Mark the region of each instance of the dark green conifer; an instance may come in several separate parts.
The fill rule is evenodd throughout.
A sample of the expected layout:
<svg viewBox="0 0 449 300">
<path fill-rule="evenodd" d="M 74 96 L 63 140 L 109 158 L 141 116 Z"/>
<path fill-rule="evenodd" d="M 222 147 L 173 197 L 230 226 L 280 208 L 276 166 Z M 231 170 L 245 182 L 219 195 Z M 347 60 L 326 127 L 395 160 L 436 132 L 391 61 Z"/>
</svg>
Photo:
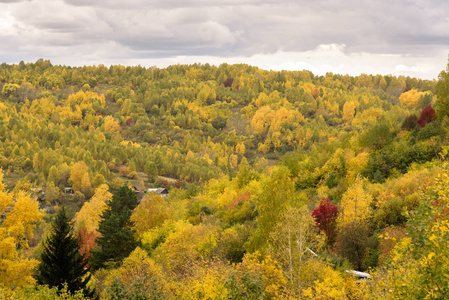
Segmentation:
<svg viewBox="0 0 449 300">
<path fill-rule="evenodd" d="M 121 262 L 124 258 L 128 257 L 132 251 L 136 248 L 138 244 L 134 237 L 135 230 L 132 230 L 133 223 L 130 218 L 133 210 L 138 204 L 137 198 L 134 191 L 126 186 L 123 186 L 116 192 L 108 203 L 106 210 L 102 214 L 98 230 L 101 234 L 101 237 L 97 238 L 97 249 L 92 252 L 92 268 L 96 269 L 109 266 L 114 266 Z"/>
<path fill-rule="evenodd" d="M 82 289 L 85 296 L 89 297 L 93 297 L 95 291 L 88 288 L 87 285 L 91 277 L 87 264 L 88 262 L 79 252 L 80 249 L 78 241 L 73 234 L 73 224 L 68 217 L 63 206 L 57 215 L 55 220 L 52 225 L 52 234 L 47 238 L 43 244 L 44 249 L 40 258 L 41 262 L 37 271 L 37 280 L 38 284 L 45 285 L 62 289 L 64 284 L 67 283 L 67 290 L 72 293 Z"/>
</svg>

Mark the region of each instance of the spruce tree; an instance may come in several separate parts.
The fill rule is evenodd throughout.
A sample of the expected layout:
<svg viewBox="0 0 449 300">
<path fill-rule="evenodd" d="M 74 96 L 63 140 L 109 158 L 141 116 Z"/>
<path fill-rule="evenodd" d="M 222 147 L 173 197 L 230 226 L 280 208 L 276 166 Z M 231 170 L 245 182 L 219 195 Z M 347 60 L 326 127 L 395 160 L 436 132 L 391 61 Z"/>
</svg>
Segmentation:
<svg viewBox="0 0 449 300">
<path fill-rule="evenodd" d="M 63 206 L 57 215 L 55 220 L 52 225 L 52 234 L 47 238 L 43 244 L 44 249 L 40 258 L 41 262 L 37 271 L 37 282 L 41 285 L 47 285 L 61 289 L 66 282 L 67 290 L 72 293 L 82 289 L 85 296 L 89 297 L 93 297 L 95 291 L 86 288 L 91 276 L 87 265 L 88 261 L 85 257 L 80 254 L 78 241 L 73 233 L 73 224 L 68 217 Z"/>
<path fill-rule="evenodd" d="M 122 186 L 113 196 L 110 202 L 108 202 L 106 210 L 102 214 L 98 230 L 102 235 L 96 239 L 97 245 L 96 250 L 92 251 L 92 268 L 96 269 L 104 267 L 117 265 L 125 258 L 129 256 L 132 251 L 136 248 L 138 244 L 134 238 L 135 231 L 132 228 L 134 224 L 130 219 L 132 212 L 138 205 L 138 201 L 134 191 L 126 186 Z"/>
</svg>

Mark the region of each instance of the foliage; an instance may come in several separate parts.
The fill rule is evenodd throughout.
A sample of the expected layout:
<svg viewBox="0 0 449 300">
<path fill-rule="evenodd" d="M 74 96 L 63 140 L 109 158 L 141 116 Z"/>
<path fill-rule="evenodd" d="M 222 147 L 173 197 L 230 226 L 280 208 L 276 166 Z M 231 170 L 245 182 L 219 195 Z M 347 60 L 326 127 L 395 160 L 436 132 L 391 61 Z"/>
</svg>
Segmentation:
<svg viewBox="0 0 449 300">
<path fill-rule="evenodd" d="M 404 200 L 400 198 L 394 198 L 389 201 L 382 204 L 376 212 L 373 218 L 373 223 L 379 228 L 384 228 L 391 225 L 399 226 L 404 225 L 407 220 L 406 216 L 404 214 L 404 210 L 407 206 Z"/>
<path fill-rule="evenodd" d="M 226 286 L 226 281 L 229 271 L 232 268 L 227 264 L 218 260 L 206 260 L 202 261 L 200 260 L 191 265 L 191 276 L 182 279 L 178 282 L 171 282 L 174 298 L 183 299 L 226 299 L 229 295 L 229 291 Z"/>
<path fill-rule="evenodd" d="M 135 223 L 133 229 L 134 229 L 138 237 L 142 235 L 145 232 L 153 228 L 161 225 L 170 217 L 170 213 L 169 208 L 165 200 L 161 196 L 154 194 L 150 194 L 140 201 L 139 205 L 136 207 L 131 216 L 131 221 Z"/>
<path fill-rule="evenodd" d="M 33 271 L 38 264 L 38 261 L 28 256 L 25 252 L 29 247 L 28 241 L 33 238 L 33 230 L 36 226 L 36 223 L 40 222 L 42 218 L 42 214 L 38 209 L 38 205 L 37 201 L 33 201 L 28 194 L 23 191 L 18 191 L 14 194 L 6 191 L 3 182 L 3 173 L 0 169 L 0 225 L 0 287 L 7 289 L 19 288 L 23 286 L 31 284 L 35 281 L 32 277 Z"/>
<path fill-rule="evenodd" d="M 85 297 L 82 290 L 79 290 L 72 294 L 68 289 L 67 284 L 64 284 L 61 290 L 56 287 L 50 287 L 46 285 L 42 286 L 32 287 L 27 287 L 23 289 L 19 290 L 15 290 L 14 292 L 8 293 L 3 294 L 4 291 L 0 291 L 0 296 L 2 299 L 21 300 L 27 300 L 31 299 L 36 300 L 46 300 L 50 299 L 55 300 L 86 300 L 92 298 Z"/>
<path fill-rule="evenodd" d="M 356 101 L 349 101 L 351 102 L 346 102 L 343 107 L 343 119 L 347 121 L 351 121 L 354 117 L 355 113 L 355 108 L 360 104 Z"/>
<path fill-rule="evenodd" d="M 226 280 L 226 288 L 229 290 L 229 299 L 239 299 L 248 297 L 250 299 L 278 299 L 287 298 L 288 294 L 285 288 L 287 281 L 277 263 L 270 256 L 264 258 L 257 252 L 245 256 L 241 264 L 236 265 L 235 269 Z"/>
<path fill-rule="evenodd" d="M 133 216 L 134 224 L 125 228 L 135 228 L 149 257 L 133 252 L 135 241 L 121 254 L 111 255 L 109 269 L 96 272 L 97 288 L 102 289 L 103 280 L 111 293 L 125 297 L 149 297 L 145 290 L 156 282 L 166 298 L 241 298 L 245 295 L 255 298 L 287 298 L 293 295 L 286 290 L 285 262 L 278 257 L 271 259 L 272 271 L 282 275 L 274 286 L 259 268 L 266 256 L 248 262 L 249 252 L 260 251 L 267 255 L 271 235 L 286 236 L 285 230 L 293 227 L 283 222 L 286 212 L 305 206 L 312 208 L 323 198 L 329 197 L 340 209 L 335 249 L 327 245 L 319 255 L 329 252 L 334 261 L 345 259 L 333 255 L 338 252 L 351 259 L 355 266 L 376 267 L 377 256 L 383 259 L 383 267 L 392 253 L 379 235 L 385 226 L 397 225 L 406 226 L 410 219 L 401 212 L 417 209 L 420 188 L 431 181 L 438 167 L 438 152 L 447 144 L 445 111 L 446 87 L 446 72 L 442 72 L 433 101 L 435 82 L 402 76 L 365 75 L 355 76 L 332 74 L 317 76 L 308 71 L 268 71 L 246 65 L 175 65 L 163 69 L 104 65 L 76 67 L 52 65 L 49 61 L 39 60 L 34 63 L 0 64 L 0 137 L 0 166 L 4 169 L 7 189 L 16 191 L 47 187 L 46 198 L 40 203 L 50 210 L 45 219 L 53 218 L 49 204 L 64 204 L 70 214 L 76 212 L 75 225 L 83 253 L 94 247 L 94 253 L 108 247 L 95 244 L 95 239 L 103 229 L 99 230 L 101 216 L 106 214 L 110 193 L 125 184 L 143 189 L 170 184 L 166 181 L 182 183 L 171 186 L 169 199 L 143 202 L 140 208 L 125 209 L 113 214 L 107 232 L 119 227 L 123 216 Z M 333 269 L 324 261 L 306 258 L 298 272 L 304 297 L 363 298 L 367 298 L 365 287 Z M 406 118 L 432 103 L 436 108 L 439 119 L 418 128 L 416 120 Z M 130 270 L 137 270 L 139 259 L 157 269 L 152 278 L 144 278 Z M 27 233 L 21 236 L 32 247 L 38 244 L 45 232 L 45 224 L 39 224 L 32 239 Z M 33 257 L 33 249 L 17 247 L 19 240 L 8 247 L 22 259 Z M 119 266 L 130 254 L 133 262 L 124 269 Z M 121 271 L 125 276 L 114 281 L 115 275 Z M 126 230 L 126 238 L 133 237 L 133 230 Z M 282 292 L 273 295 L 269 286 Z M 8 238 L 14 235 L 1 227 Z M 72 187 L 76 195 L 70 194 L 66 187 Z M 34 282 L 24 280 L 18 287 Z M 24 260 L 29 271 L 33 265 Z M 288 219 L 302 219 L 301 214 Z M 362 177 L 369 178 L 360 186 Z M 308 211 L 308 219 L 315 221 Z"/>
<path fill-rule="evenodd" d="M 72 294 L 79 290 L 83 290 L 84 295 L 88 297 L 93 297 L 94 291 L 89 289 L 88 284 L 91 277 L 87 265 L 87 261 L 80 253 L 80 248 L 77 240 L 73 233 L 73 226 L 66 214 L 64 206 L 58 213 L 52 227 L 52 233 L 43 243 L 43 251 L 40 257 L 40 263 L 36 275 L 38 284 L 43 285 L 48 285 L 62 290 L 65 284 L 67 284 L 67 290 Z"/>
<path fill-rule="evenodd" d="M 224 257 L 228 261 L 232 263 L 240 263 L 246 253 L 244 245 L 248 238 L 250 233 L 249 234 L 250 226 L 244 226 L 239 224 L 234 226 L 230 228 L 225 229 L 222 233 L 219 241 L 217 245 L 217 249 L 218 255 Z"/>
<path fill-rule="evenodd" d="M 319 234 L 315 225 L 315 221 L 306 207 L 298 208 L 289 207 L 281 217 L 279 222 L 270 234 L 269 247 L 269 252 L 280 264 L 288 281 L 288 287 L 294 297 L 301 298 L 301 291 L 303 288 L 301 269 L 316 255 L 315 251 L 319 252 L 324 243 L 324 234 Z"/>
<path fill-rule="evenodd" d="M 439 121 L 435 121 L 429 124 L 428 124 L 423 128 L 421 128 L 416 136 L 416 140 L 418 141 L 427 140 L 431 138 L 437 139 L 438 137 L 442 137 L 444 133 L 444 131 L 440 122 Z"/>
<path fill-rule="evenodd" d="M 447 262 L 449 253 L 448 236 L 449 232 L 448 221 L 448 199 L 447 194 L 449 187 L 447 183 L 448 172 L 446 168 L 422 196 L 420 204 L 417 209 L 411 212 L 409 216 L 410 220 L 407 224 L 407 236 L 399 242 L 390 254 L 391 258 L 385 271 L 384 280 L 378 283 L 380 287 L 389 289 L 393 298 L 398 299 L 444 299 L 448 294 L 447 277 L 449 273 Z"/>
<path fill-rule="evenodd" d="M 271 232 L 278 222 L 289 203 L 294 203 L 294 187 L 293 183 L 289 177 L 289 171 L 284 167 L 274 168 L 269 179 L 267 179 L 263 188 L 263 192 L 259 197 L 257 201 L 257 207 L 258 215 L 257 219 L 258 229 L 256 233 L 251 238 L 249 247 L 256 250 L 266 247 L 266 242 Z"/>
<path fill-rule="evenodd" d="M 87 232 L 92 232 L 97 233 L 102 214 L 106 208 L 108 202 L 112 199 L 112 194 L 108 190 L 109 188 L 105 183 L 97 188 L 93 197 L 87 202 L 85 202 L 83 206 L 80 210 L 75 216 L 75 231 L 80 230 L 83 226 Z"/>
<path fill-rule="evenodd" d="M 417 122 L 420 126 L 421 127 L 425 127 L 426 125 L 427 124 L 432 122 L 437 119 L 435 111 L 430 105 L 428 107 L 424 108 L 421 112 L 420 116 L 417 120 Z"/>
<path fill-rule="evenodd" d="M 213 254 L 213 250 L 217 244 L 217 229 L 215 226 L 203 224 L 196 225 L 186 224 L 181 224 L 179 229 L 167 237 L 157 253 L 161 262 L 162 262 L 166 269 L 180 277 L 190 274 L 191 270 L 191 266 L 204 258 L 212 258 Z"/>
<path fill-rule="evenodd" d="M 86 266 L 90 267 L 90 260 L 91 252 L 94 248 L 96 244 L 95 240 L 100 236 L 99 233 L 94 232 L 90 231 L 87 230 L 86 227 L 81 227 L 77 233 L 77 237 L 80 248 L 80 253 L 84 258 L 87 262 Z"/>
<path fill-rule="evenodd" d="M 384 124 L 378 124 L 371 128 L 367 130 L 367 131 L 360 135 L 360 142 L 362 147 L 372 147 L 375 149 L 381 149 L 387 145 L 391 142 L 393 138 L 393 134 L 390 129 L 388 125 Z"/>
<path fill-rule="evenodd" d="M 379 266 L 391 259 L 391 253 L 394 248 L 400 240 L 406 236 L 406 230 L 404 227 L 390 226 L 385 228 L 380 236 L 379 251 Z"/>
<path fill-rule="evenodd" d="M 350 224 L 354 222 L 367 222 L 370 217 L 372 212 L 371 208 L 372 200 L 373 200 L 370 194 L 366 192 L 364 188 L 364 184 L 363 180 L 359 176 L 355 181 L 348 189 L 344 194 L 341 201 L 341 212 L 338 218 L 337 222 L 340 227 L 344 227 L 346 224 Z"/>
<path fill-rule="evenodd" d="M 417 118 L 415 114 L 408 116 L 403 122 L 401 126 L 401 130 L 402 129 L 410 131 L 416 128 L 417 126 Z"/>
<path fill-rule="evenodd" d="M 93 269 L 115 265 L 119 263 L 125 258 L 136 248 L 137 244 L 134 238 L 134 230 L 132 230 L 134 223 L 130 220 L 132 211 L 137 205 L 137 199 L 134 191 L 126 186 L 122 186 L 119 190 L 115 192 L 111 199 L 107 204 L 106 210 L 103 211 L 98 230 L 101 236 L 96 239 L 98 247 L 92 253 L 92 265 Z"/>
<path fill-rule="evenodd" d="M 339 231 L 336 243 L 336 248 L 339 254 L 349 260 L 354 268 L 360 271 L 366 270 L 368 266 L 365 261 L 368 255 L 368 240 L 367 238 L 370 234 L 370 230 L 367 223 L 362 222 L 358 221 L 354 221 L 347 223 L 343 226 L 339 227 Z"/>
<path fill-rule="evenodd" d="M 69 179 L 72 183 L 72 187 L 74 191 L 79 191 L 83 193 L 84 195 L 83 191 L 85 191 L 89 190 L 90 186 L 90 180 L 88 180 L 89 176 L 88 171 L 88 167 L 84 161 L 79 161 L 81 162 L 78 162 L 72 167 L 70 179 Z"/>
<path fill-rule="evenodd" d="M 145 251 L 138 247 L 123 261 L 123 265 L 115 271 L 111 272 L 105 282 L 105 287 L 103 291 L 103 294 L 107 295 L 107 298 L 118 299 L 165 299 L 163 288 L 165 283 L 163 281 L 162 270 L 150 259 Z"/>
<path fill-rule="evenodd" d="M 436 96 L 437 96 L 436 106 L 436 110 L 439 118 L 441 119 L 445 116 L 449 116 L 449 62 L 445 70 L 441 71 L 438 77 L 438 81 L 435 87 Z"/>
<path fill-rule="evenodd" d="M 318 228 L 326 234 L 327 242 L 331 246 L 335 240 L 337 228 L 337 219 L 339 212 L 338 207 L 332 203 L 330 199 L 326 198 L 321 200 L 319 206 L 312 211 L 312 215 L 315 219 L 316 224 Z"/>
<path fill-rule="evenodd" d="M 344 276 L 326 264 L 317 260 L 308 266 L 308 270 L 303 270 L 304 273 L 314 273 L 313 276 L 309 276 L 312 282 L 306 286 L 303 290 L 303 299 L 346 299 L 347 290 Z M 316 270 L 314 272 L 309 269 Z"/>
<path fill-rule="evenodd" d="M 422 99 L 429 93 L 427 92 L 419 92 L 415 89 L 412 89 L 408 91 L 403 93 L 399 96 L 399 99 L 401 106 L 406 107 L 412 109 L 417 109 L 421 108 Z"/>
<path fill-rule="evenodd" d="M 430 143 L 432 142 L 411 144 L 403 142 L 397 144 L 388 146 L 381 150 L 371 152 L 366 166 L 362 170 L 361 174 L 373 182 L 381 183 L 383 182 L 392 175 L 400 175 L 397 173 L 406 173 L 411 165 L 415 163 L 421 164 L 436 158 L 440 147 L 437 143 Z"/>
<path fill-rule="evenodd" d="M 363 270 L 367 267 L 365 260 L 368 255 L 368 240 L 367 238 L 370 234 L 369 222 L 372 215 L 372 204 L 373 198 L 365 189 L 363 185 L 363 181 L 359 176 L 343 195 L 341 203 L 341 212 L 337 220 L 338 228 L 338 235 L 336 245 L 339 254 L 348 259 L 357 270 Z"/>
</svg>

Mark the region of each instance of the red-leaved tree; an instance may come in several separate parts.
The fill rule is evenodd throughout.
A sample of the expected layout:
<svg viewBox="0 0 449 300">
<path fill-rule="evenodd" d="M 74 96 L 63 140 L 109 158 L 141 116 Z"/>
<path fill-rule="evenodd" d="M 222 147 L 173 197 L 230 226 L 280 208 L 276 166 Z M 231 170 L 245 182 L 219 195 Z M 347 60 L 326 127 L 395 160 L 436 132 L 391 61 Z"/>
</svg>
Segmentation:
<svg viewBox="0 0 449 300">
<path fill-rule="evenodd" d="M 327 238 L 327 242 L 330 246 L 335 242 L 337 227 L 336 220 L 339 212 L 337 206 L 333 204 L 329 198 L 321 200 L 320 205 L 313 210 L 312 215 L 315 219 L 317 226 L 320 230 L 325 232 Z"/>
<path fill-rule="evenodd" d="M 90 253 L 96 245 L 95 239 L 101 235 L 100 233 L 90 232 L 84 227 L 82 227 L 78 232 L 77 236 L 80 247 L 80 254 L 85 256 L 85 260 L 89 260 L 90 258 Z M 87 265 L 90 266 L 90 261 Z"/>
<path fill-rule="evenodd" d="M 232 78 L 227 78 L 223 83 L 225 87 L 231 87 L 233 83 L 234 79 Z"/>
<path fill-rule="evenodd" d="M 425 108 L 422 111 L 418 120 L 417 118 L 417 122 L 420 126 L 421 127 L 425 127 L 426 125 L 426 124 L 430 123 L 435 120 L 437 119 L 436 114 L 433 108 L 430 105 Z"/>
</svg>

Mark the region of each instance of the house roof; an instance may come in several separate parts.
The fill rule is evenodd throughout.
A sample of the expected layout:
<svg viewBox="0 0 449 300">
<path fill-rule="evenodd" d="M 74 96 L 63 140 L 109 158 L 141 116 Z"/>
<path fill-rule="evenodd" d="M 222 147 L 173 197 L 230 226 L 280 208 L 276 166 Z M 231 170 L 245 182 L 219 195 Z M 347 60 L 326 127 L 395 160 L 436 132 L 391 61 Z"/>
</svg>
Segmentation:
<svg viewBox="0 0 449 300">
<path fill-rule="evenodd" d="M 353 270 L 346 270 L 347 273 L 353 274 L 353 275 L 358 277 L 361 278 L 371 278 L 369 273 L 362 272 Z"/>
<path fill-rule="evenodd" d="M 167 189 L 163 188 L 150 188 L 146 191 L 151 192 L 158 194 L 168 194 L 168 193 Z"/>
</svg>

